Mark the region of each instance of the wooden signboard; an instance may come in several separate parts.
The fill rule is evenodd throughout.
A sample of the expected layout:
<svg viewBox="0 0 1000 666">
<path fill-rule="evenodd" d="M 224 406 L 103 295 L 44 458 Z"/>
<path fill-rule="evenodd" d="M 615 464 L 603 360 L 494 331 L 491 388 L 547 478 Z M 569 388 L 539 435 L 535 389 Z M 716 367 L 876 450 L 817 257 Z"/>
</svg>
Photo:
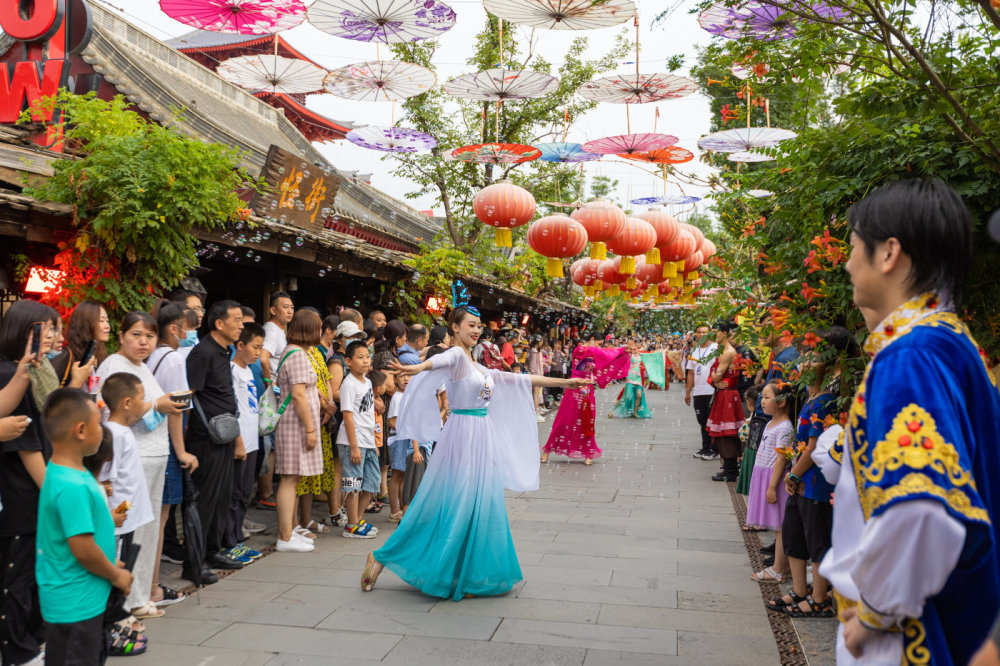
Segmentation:
<svg viewBox="0 0 1000 666">
<path fill-rule="evenodd" d="M 251 206 L 256 214 L 277 219 L 282 222 L 305 228 L 324 228 L 326 218 L 332 215 L 333 205 L 339 186 L 339 178 L 334 174 L 326 173 L 318 166 L 272 144 L 260 176 L 268 185 L 268 192 L 253 195 Z"/>
</svg>

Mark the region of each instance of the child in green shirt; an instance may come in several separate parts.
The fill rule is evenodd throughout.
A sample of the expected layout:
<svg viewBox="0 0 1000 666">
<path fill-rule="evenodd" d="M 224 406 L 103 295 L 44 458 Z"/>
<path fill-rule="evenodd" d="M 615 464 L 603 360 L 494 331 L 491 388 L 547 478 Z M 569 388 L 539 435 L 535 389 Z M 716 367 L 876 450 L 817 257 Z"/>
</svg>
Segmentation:
<svg viewBox="0 0 1000 666">
<path fill-rule="evenodd" d="M 116 566 L 114 525 L 105 494 L 83 464 L 83 457 L 97 452 L 102 438 L 100 414 L 96 404 L 86 393 L 78 389 L 65 388 L 54 391 L 46 401 L 43 412 L 43 424 L 53 448 L 39 498 L 36 572 L 42 616 L 46 623 L 46 663 L 57 666 L 71 661 L 75 663 L 103 664 L 108 652 L 103 619 L 112 584 L 128 595 L 132 582 L 132 573 Z"/>
</svg>

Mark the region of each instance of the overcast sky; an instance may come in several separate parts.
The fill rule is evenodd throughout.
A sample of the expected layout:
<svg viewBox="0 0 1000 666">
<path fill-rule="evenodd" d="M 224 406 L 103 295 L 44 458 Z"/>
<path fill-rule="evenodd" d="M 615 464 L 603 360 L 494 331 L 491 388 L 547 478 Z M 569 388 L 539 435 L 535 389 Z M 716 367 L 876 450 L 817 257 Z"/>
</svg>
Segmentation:
<svg viewBox="0 0 1000 666">
<path fill-rule="evenodd" d="M 685 66 L 676 73 L 686 75 L 695 61 L 697 46 L 709 43 L 710 35 L 699 27 L 690 10 L 693 0 L 687 0 L 665 21 L 652 28 L 652 19 L 668 3 L 640 0 L 639 5 L 641 54 L 640 73 L 665 72 L 665 63 L 671 55 L 684 54 Z M 652 104 L 630 106 L 632 132 L 653 132 L 655 108 L 661 109 L 656 131 L 679 136 L 678 145 L 699 154 L 696 142 L 709 128 L 709 102 L 706 96 L 696 93 L 685 98 Z M 482 28 L 486 14 L 480 0 L 449 0 L 458 17 L 455 27 L 443 35 L 435 62 L 440 83 L 472 70 L 464 63 L 474 45 L 474 37 Z M 329 36 L 306 23 L 282 34 L 290 44 L 329 70 L 376 57 L 376 45 Z M 414 184 L 391 175 L 392 161 L 382 159 L 383 153 L 367 150 L 345 141 L 317 144 L 319 149 L 339 168 L 373 173 L 372 184 L 398 199 L 417 189 Z M 603 174 L 619 181 L 617 199 L 623 200 L 663 194 L 662 180 L 614 157 L 584 165 L 588 179 Z M 325 94 L 308 96 L 307 107 L 331 118 L 362 124 L 390 125 L 392 113 L 391 102 L 354 102 Z M 567 45 L 576 36 L 585 35 L 590 39 L 588 56 L 599 57 L 609 50 L 617 33 L 627 29 L 634 40 L 632 21 L 620 26 L 590 31 L 535 31 L 539 41 L 538 53 L 557 66 Z M 191 28 L 164 15 L 157 0 L 98 0 L 160 39 L 167 39 L 189 32 Z M 572 125 L 566 141 L 583 143 L 603 136 L 626 133 L 625 105 L 601 104 Z M 430 196 L 409 202 L 420 209 L 434 209 L 435 214 L 443 213 Z M 682 170 L 706 175 L 710 168 L 696 160 L 682 166 Z M 523 49 L 527 44 L 531 29 L 514 26 Z M 636 65 L 623 62 L 636 60 L 633 54 L 623 59 L 618 72 L 634 73 Z M 700 197 L 704 190 L 684 184 L 683 193 Z M 667 186 L 667 194 L 680 194 L 681 190 L 673 182 Z M 388 59 L 388 50 L 383 46 L 379 55 Z M 672 209 L 676 213 L 690 210 L 691 206 Z"/>
</svg>

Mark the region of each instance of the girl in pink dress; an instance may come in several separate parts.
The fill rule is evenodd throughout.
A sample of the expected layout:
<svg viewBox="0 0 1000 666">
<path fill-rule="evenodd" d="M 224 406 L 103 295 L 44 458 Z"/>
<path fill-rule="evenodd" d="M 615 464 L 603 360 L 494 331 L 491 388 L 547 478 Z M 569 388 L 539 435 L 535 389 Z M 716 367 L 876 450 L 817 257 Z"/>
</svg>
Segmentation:
<svg viewBox="0 0 1000 666">
<path fill-rule="evenodd" d="M 602 455 L 602 450 L 597 446 L 594 429 L 596 413 L 595 388 L 603 388 L 612 380 L 624 378 L 629 370 L 630 354 L 625 348 L 607 349 L 595 347 L 579 346 L 574 350 L 571 362 L 571 377 L 592 378 L 595 384 L 576 389 L 566 389 L 558 409 L 550 435 L 543 449 L 541 463 L 547 463 L 550 452 L 576 459 L 583 458 L 584 464 L 591 465 L 593 459 Z"/>
</svg>

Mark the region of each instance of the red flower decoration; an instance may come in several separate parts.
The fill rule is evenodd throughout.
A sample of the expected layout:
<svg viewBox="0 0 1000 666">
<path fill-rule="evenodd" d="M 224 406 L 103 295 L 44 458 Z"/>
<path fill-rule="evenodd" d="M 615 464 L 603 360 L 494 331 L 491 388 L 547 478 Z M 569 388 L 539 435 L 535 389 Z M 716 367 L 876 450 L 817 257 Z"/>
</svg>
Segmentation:
<svg viewBox="0 0 1000 666">
<path fill-rule="evenodd" d="M 811 332 L 807 332 L 803 339 L 803 343 L 810 348 L 815 348 L 822 340 L 820 337 Z"/>
</svg>

